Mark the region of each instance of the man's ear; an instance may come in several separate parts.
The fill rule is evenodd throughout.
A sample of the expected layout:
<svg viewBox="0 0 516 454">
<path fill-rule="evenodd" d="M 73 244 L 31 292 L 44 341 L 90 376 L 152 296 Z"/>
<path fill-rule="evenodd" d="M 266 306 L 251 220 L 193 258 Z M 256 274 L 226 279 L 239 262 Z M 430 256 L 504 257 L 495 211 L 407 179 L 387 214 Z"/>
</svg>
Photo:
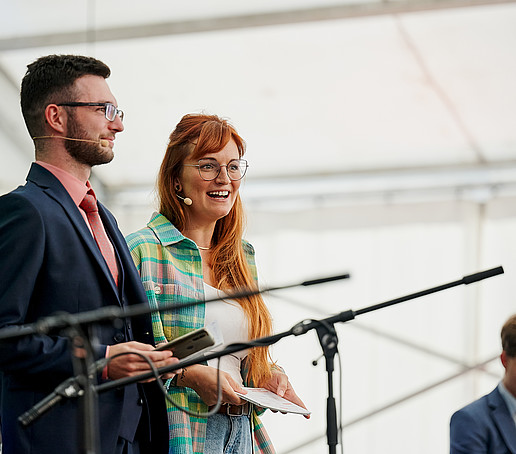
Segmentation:
<svg viewBox="0 0 516 454">
<path fill-rule="evenodd" d="M 63 134 L 65 134 L 67 117 L 64 110 L 55 104 L 48 104 L 45 109 L 45 120 L 49 127 L 56 132 Z"/>
<path fill-rule="evenodd" d="M 507 368 L 507 355 L 505 351 L 502 351 L 501 355 L 500 356 L 501 361 L 504 368 Z"/>
</svg>

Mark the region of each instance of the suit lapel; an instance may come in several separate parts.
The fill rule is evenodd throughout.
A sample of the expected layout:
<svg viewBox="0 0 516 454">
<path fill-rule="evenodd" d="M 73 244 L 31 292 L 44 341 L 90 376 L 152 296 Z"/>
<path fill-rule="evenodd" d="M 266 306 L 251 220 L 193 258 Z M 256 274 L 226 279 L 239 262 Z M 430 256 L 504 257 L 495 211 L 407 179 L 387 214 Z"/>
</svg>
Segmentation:
<svg viewBox="0 0 516 454">
<path fill-rule="evenodd" d="M 489 403 L 492 409 L 492 413 L 493 419 L 505 443 L 512 454 L 516 454 L 516 425 L 508 410 L 506 405 L 497 389 L 488 396 Z"/>
<path fill-rule="evenodd" d="M 107 209 L 99 202 L 99 214 L 103 223 L 106 232 L 113 246 L 118 266 L 118 287 L 116 290 L 121 292 L 124 287 L 124 278 L 125 280 L 124 267 L 125 264 L 122 258 L 122 254 L 123 248 L 127 248 L 125 241 L 116 224 L 108 214 Z"/>
<path fill-rule="evenodd" d="M 66 190 L 55 176 L 47 170 L 38 165 L 33 165 L 30 171 L 27 179 L 32 181 L 36 184 L 41 187 L 46 194 L 60 204 L 76 230 L 83 241 L 85 245 L 102 271 L 104 276 L 108 281 L 120 305 L 120 300 L 118 294 L 118 290 L 115 284 L 110 271 L 95 241 L 79 210 Z"/>
</svg>

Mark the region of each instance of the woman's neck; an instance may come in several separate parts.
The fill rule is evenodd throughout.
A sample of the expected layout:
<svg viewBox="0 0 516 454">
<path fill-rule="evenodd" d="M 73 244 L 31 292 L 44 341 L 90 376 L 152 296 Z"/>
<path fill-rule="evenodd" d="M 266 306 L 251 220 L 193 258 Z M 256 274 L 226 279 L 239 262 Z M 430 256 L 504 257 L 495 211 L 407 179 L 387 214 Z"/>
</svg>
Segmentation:
<svg viewBox="0 0 516 454">
<path fill-rule="evenodd" d="M 204 282 L 213 287 L 218 287 L 213 273 L 211 263 L 211 242 L 214 230 L 215 224 L 211 225 L 213 226 L 195 227 L 187 226 L 181 233 L 186 237 L 195 242 L 199 248 L 202 261 L 203 278 Z"/>
<path fill-rule="evenodd" d="M 215 224 L 211 225 L 202 227 L 193 227 L 187 226 L 181 233 L 186 237 L 194 241 L 201 250 L 209 250 L 212 246 L 211 242 L 213 235 Z"/>
</svg>

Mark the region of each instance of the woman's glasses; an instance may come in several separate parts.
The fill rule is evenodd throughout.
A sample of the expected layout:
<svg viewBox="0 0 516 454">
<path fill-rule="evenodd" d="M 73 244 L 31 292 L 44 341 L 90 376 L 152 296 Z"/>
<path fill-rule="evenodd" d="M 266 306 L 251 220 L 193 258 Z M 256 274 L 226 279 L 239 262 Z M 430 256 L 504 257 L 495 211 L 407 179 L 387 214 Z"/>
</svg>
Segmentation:
<svg viewBox="0 0 516 454">
<path fill-rule="evenodd" d="M 225 167 L 229 179 L 233 181 L 237 181 L 243 178 L 246 172 L 248 165 L 247 161 L 243 159 L 236 159 L 232 160 L 226 165 L 220 165 L 215 159 L 207 158 L 203 158 L 198 161 L 198 164 L 183 164 L 183 166 L 193 167 L 197 167 L 200 175 L 203 180 L 208 181 L 214 180 L 219 176 L 222 167 Z"/>
</svg>

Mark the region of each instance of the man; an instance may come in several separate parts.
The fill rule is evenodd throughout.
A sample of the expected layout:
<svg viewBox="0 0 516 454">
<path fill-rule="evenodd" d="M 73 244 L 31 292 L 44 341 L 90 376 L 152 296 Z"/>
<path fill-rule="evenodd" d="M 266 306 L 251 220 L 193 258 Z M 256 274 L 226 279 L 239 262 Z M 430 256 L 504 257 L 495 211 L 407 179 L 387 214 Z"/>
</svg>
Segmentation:
<svg viewBox="0 0 516 454">
<path fill-rule="evenodd" d="M 516 314 L 507 320 L 502 329 L 501 334 L 502 345 L 501 362 L 505 369 L 504 377 L 497 387 L 489 394 L 459 410 L 452 416 L 450 426 L 450 454 L 503 454 L 507 453 L 516 454 Z"/>
<path fill-rule="evenodd" d="M 123 131 L 123 114 L 105 80 L 111 72 L 104 63 L 89 57 L 66 55 L 50 55 L 39 59 L 29 65 L 21 87 L 21 108 L 28 130 L 34 141 L 36 162 L 32 165 L 25 185 L 0 198 L 0 328 L 30 323 L 59 311 L 74 313 L 92 310 L 105 306 L 123 306 L 146 303 L 146 296 L 122 235 L 112 214 L 96 200 L 88 180 L 93 166 L 108 163 L 113 159 L 113 148 L 116 134 Z M 68 339 L 61 333 L 52 332 L 47 335 L 34 335 L 0 343 L 0 370 L 3 374 L 0 421 L 3 441 L 3 453 L 63 454 L 83 452 L 77 398 L 57 405 L 26 428 L 17 422 L 17 418 L 54 390 L 57 385 L 75 373 Z M 146 385 L 131 385 L 98 395 L 98 432 L 102 454 L 143 452 L 150 424 L 148 418 L 149 390 L 144 388 L 157 385 L 153 382 Z M 99 325 L 96 330 L 99 345 L 95 350 L 95 360 L 128 352 L 142 353 L 159 368 L 177 362 L 168 351 L 154 351 L 150 317 L 141 317 L 115 326 Z M 151 369 L 142 356 L 130 354 L 112 359 L 98 377 L 103 380 L 134 376 Z M 163 429 L 166 434 L 166 415 L 163 415 Z M 156 427 L 151 427 L 154 441 Z"/>
</svg>

